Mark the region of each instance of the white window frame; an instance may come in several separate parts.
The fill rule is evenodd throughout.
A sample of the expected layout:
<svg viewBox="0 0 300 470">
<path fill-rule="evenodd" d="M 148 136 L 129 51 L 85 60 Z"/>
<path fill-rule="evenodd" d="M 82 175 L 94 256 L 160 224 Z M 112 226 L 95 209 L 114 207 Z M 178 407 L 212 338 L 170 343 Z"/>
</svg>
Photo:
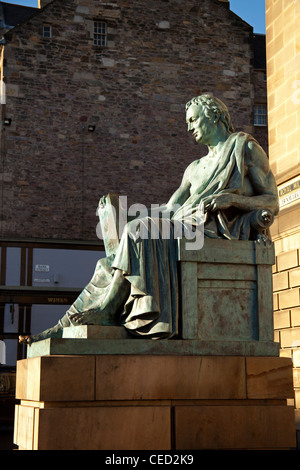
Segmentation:
<svg viewBox="0 0 300 470">
<path fill-rule="evenodd" d="M 264 127 L 268 125 L 267 104 L 255 104 L 254 107 L 254 126 L 257 126 Z"/>
<path fill-rule="evenodd" d="M 107 23 L 104 21 L 99 21 L 94 21 L 93 28 L 93 42 L 94 46 L 103 47 L 107 45 Z"/>
<path fill-rule="evenodd" d="M 0 104 L 6 104 L 6 85 L 3 79 L 1 79 L 0 82 Z"/>
</svg>

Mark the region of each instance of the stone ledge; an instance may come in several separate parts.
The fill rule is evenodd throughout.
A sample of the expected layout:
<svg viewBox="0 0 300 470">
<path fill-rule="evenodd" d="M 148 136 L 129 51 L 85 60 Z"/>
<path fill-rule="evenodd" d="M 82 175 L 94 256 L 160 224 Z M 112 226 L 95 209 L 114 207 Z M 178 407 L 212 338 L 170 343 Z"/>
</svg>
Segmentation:
<svg viewBox="0 0 300 470">
<path fill-rule="evenodd" d="M 100 340 L 107 339 L 113 340 L 118 339 L 123 339 L 130 338 L 130 335 L 124 327 L 120 326 L 108 326 L 86 325 L 82 325 L 74 327 L 67 327 L 63 329 L 63 339 L 96 339 Z"/>
<path fill-rule="evenodd" d="M 238 264 L 254 265 L 252 264 L 273 265 L 275 261 L 274 243 L 267 245 L 254 241 L 227 240 L 223 239 L 216 239 L 204 238 L 204 245 L 202 249 L 196 249 L 186 248 L 192 243 L 184 239 L 180 239 L 178 243 L 179 251 L 179 261 L 185 261 L 207 263 L 212 263 Z"/>
<path fill-rule="evenodd" d="M 263 341 L 213 341 L 191 340 L 146 340 L 137 338 L 131 339 L 72 339 L 52 339 L 54 338 L 32 343 L 27 349 L 27 358 L 47 355 L 83 355 L 87 354 L 98 355 L 116 354 L 169 355 L 195 355 L 226 356 L 279 356 L 279 343 Z"/>
<path fill-rule="evenodd" d="M 76 406 L 37 408 L 29 406 L 17 405 L 15 417 L 16 421 L 14 440 L 20 450 L 127 450 L 240 450 L 274 450 L 295 448 L 296 440 L 293 408 L 285 406 L 275 406 L 268 403 L 264 405 L 233 405 L 192 406 L 188 402 L 173 407 L 174 421 L 171 417 L 171 407 L 167 405 L 137 406 L 132 405 L 116 406 L 100 406 L 84 407 Z"/>
<path fill-rule="evenodd" d="M 114 355 L 72 355 L 43 356 L 20 360 L 17 365 L 16 398 L 22 400 L 57 402 L 58 401 L 73 401 L 152 400 L 243 399 L 285 399 L 294 397 L 292 369 L 292 362 L 290 358 L 270 357 L 213 356 L 135 355 Z"/>
</svg>

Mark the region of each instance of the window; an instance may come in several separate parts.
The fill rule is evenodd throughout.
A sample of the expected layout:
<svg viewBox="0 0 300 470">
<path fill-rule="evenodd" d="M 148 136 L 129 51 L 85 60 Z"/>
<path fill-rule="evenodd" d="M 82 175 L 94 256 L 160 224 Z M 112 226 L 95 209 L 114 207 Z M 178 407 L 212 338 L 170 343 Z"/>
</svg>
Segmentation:
<svg viewBox="0 0 300 470">
<path fill-rule="evenodd" d="M 94 22 L 94 33 L 93 37 L 94 45 L 97 46 L 106 46 L 107 42 L 107 32 L 106 23 L 101 21 L 96 21 L 98 22 Z"/>
<path fill-rule="evenodd" d="M 52 30 L 50 25 L 44 25 L 43 28 L 43 37 L 47 38 L 51 38 L 52 36 Z"/>
<path fill-rule="evenodd" d="M 6 104 L 6 86 L 4 80 L 0 80 L 0 104 Z"/>
<path fill-rule="evenodd" d="M 257 126 L 267 126 L 267 105 L 263 104 L 258 104 L 254 106 L 254 125 Z"/>
</svg>

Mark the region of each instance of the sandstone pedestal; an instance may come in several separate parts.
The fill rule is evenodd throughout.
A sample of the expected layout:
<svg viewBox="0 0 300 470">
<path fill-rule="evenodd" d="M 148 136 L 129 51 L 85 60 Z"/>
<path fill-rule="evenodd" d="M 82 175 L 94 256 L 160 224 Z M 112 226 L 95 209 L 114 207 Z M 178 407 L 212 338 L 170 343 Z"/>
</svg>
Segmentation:
<svg viewBox="0 0 300 470">
<path fill-rule="evenodd" d="M 59 450 L 99 449 L 118 450 L 269 449 L 291 448 L 295 446 L 294 408 L 287 405 L 287 398 L 293 398 L 293 391 L 291 361 L 287 358 L 263 357 L 170 356 L 136 355 L 80 356 L 47 356 L 25 359 L 18 362 L 16 394 L 21 403 L 16 407 L 15 422 L 15 442 L 20 449 Z"/>
<path fill-rule="evenodd" d="M 121 327 L 108 327 L 84 326 L 64 329 L 63 339 L 49 339 L 32 344 L 28 349 L 27 359 L 18 362 L 16 392 L 21 404 L 16 407 L 15 424 L 15 443 L 22 449 L 186 450 L 201 449 L 288 449 L 296 446 L 294 408 L 286 402 L 294 397 L 291 359 L 278 357 L 279 345 L 273 342 L 272 267 L 275 258 L 273 245 L 223 240 L 206 240 L 203 250 L 189 251 L 182 242 L 179 247 L 181 286 L 180 334 L 178 338 L 169 340 L 148 340 L 133 338 Z"/>
</svg>

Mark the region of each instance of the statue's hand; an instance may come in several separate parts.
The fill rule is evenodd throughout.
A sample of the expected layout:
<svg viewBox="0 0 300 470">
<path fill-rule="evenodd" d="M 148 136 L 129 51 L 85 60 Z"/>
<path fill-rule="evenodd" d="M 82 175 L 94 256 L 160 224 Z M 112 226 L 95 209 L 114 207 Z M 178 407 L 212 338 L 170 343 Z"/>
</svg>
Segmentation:
<svg viewBox="0 0 300 470">
<path fill-rule="evenodd" d="M 203 201 L 204 207 L 204 211 L 206 212 L 210 210 L 210 211 L 214 211 L 224 209 L 226 209 L 230 207 L 234 204 L 234 195 L 229 193 L 227 194 L 217 194 L 209 196 Z"/>
<path fill-rule="evenodd" d="M 98 207 L 99 209 L 103 209 L 105 207 L 106 203 L 106 197 L 108 196 L 104 195 L 106 196 L 102 196 L 99 201 Z"/>
<path fill-rule="evenodd" d="M 267 210 L 263 210 L 261 214 L 261 218 L 264 224 L 267 225 L 271 223 L 273 219 L 272 213 L 271 212 Z"/>
</svg>

